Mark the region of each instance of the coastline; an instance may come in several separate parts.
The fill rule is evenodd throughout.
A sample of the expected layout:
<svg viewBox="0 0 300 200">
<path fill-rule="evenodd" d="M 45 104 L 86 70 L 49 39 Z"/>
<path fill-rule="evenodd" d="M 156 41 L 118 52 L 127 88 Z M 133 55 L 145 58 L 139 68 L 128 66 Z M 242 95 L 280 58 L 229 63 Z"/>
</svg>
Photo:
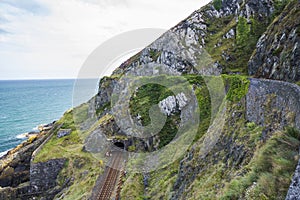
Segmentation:
<svg viewBox="0 0 300 200">
<path fill-rule="evenodd" d="M 52 121 L 60 118 L 67 109 L 73 107 L 72 97 L 75 80 L 51 80 L 20 80 L 0 81 L 0 102 L 1 106 L 0 121 L 0 131 L 1 135 L 0 142 L 0 149 L 1 155 L 14 148 L 27 139 L 26 134 L 32 132 L 39 132 L 38 125 L 52 122 Z"/>
<path fill-rule="evenodd" d="M 56 120 L 52 122 L 47 124 L 41 124 L 35 127 L 32 131 L 23 133 L 16 136 L 17 139 L 22 139 L 22 140 L 19 144 L 14 147 L 9 149 L 2 152 L 0 152 L 0 161 L 3 159 L 4 159 L 9 155 L 14 153 L 22 147 L 26 146 L 26 143 L 31 142 L 40 136 L 45 134 L 46 132 L 48 133 L 53 127 L 56 121 Z M 1 167 L 1 163 L 0 162 L 0 167 Z"/>
</svg>

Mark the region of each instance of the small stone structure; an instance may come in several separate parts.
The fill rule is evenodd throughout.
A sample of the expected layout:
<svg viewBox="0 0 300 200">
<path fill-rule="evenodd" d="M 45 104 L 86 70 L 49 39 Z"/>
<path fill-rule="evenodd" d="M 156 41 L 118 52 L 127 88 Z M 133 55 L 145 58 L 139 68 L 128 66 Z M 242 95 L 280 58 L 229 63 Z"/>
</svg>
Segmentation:
<svg viewBox="0 0 300 200">
<path fill-rule="evenodd" d="M 57 134 L 58 139 L 59 138 L 64 137 L 70 134 L 72 131 L 71 129 L 60 129 Z"/>
</svg>

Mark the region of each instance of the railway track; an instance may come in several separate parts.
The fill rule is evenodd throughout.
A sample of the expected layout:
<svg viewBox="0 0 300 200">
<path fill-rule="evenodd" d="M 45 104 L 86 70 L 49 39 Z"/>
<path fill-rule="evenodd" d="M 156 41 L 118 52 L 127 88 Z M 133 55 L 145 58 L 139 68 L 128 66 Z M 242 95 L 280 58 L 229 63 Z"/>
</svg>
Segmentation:
<svg viewBox="0 0 300 200">
<path fill-rule="evenodd" d="M 114 151 L 112 154 L 111 165 L 106 167 L 104 175 L 104 181 L 96 199 L 99 200 L 108 200 L 112 198 L 112 194 L 114 193 L 117 183 L 119 180 L 120 170 L 119 170 L 123 160 L 123 157 L 122 152 L 118 151 Z"/>
</svg>

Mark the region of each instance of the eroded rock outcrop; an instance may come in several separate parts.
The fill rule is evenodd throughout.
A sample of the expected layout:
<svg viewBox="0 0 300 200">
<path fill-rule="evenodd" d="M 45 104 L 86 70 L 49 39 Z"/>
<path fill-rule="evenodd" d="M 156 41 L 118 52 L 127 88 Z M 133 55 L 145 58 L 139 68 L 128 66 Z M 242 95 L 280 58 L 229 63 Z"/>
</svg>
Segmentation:
<svg viewBox="0 0 300 200">
<path fill-rule="evenodd" d="M 215 4 L 211 3 L 201 9 L 196 11 L 176 26 L 168 31 L 138 54 L 125 62 L 117 69 L 115 70 L 114 74 L 123 74 L 129 72 L 140 76 L 143 75 L 152 75 L 156 73 L 151 69 L 155 66 L 161 66 L 161 68 L 169 73 L 176 73 L 177 72 L 181 74 L 190 73 L 210 74 L 213 75 L 220 74 L 225 66 L 220 66 L 217 61 L 211 58 L 209 54 L 207 54 L 207 40 L 210 40 L 209 36 L 218 33 L 210 28 L 212 26 L 222 26 L 213 23 L 218 19 L 224 18 L 228 17 L 227 22 L 238 20 L 241 16 L 246 18 L 250 21 L 252 18 L 256 18 L 260 23 L 265 23 L 275 10 L 273 2 L 269 0 L 260 1 L 256 0 L 249 0 L 245 2 L 240 0 L 227 0 L 221 2 L 220 8 L 216 8 Z M 236 26 L 229 28 L 226 38 L 234 38 Z M 204 58 L 211 59 L 210 64 L 205 66 L 202 62 Z M 141 66 L 149 66 L 150 71 L 145 70 L 145 69 L 139 72 L 138 68 Z"/>
<path fill-rule="evenodd" d="M 168 116 L 174 113 L 177 109 L 181 111 L 187 104 L 188 102 L 188 100 L 184 93 L 180 93 L 175 96 L 170 96 L 163 100 L 158 104 L 161 111 L 163 113 Z"/>
<path fill-rule="evenodd" d="M 299 32 L 300 16 L 300 5 L 299 1 L 292 1 L 283 12 L 280 16 L 276 18 L 272 24 L 259 40 L 255 51 L 249 62 L 249 74 L 257 77 L 295 82 L 300 81 L 300 36 Z"/>
<path fill-rule="evenodd" d="M 66 161 L 67 160 L 63 158 L 61 159 L 56 159 L 45 161 L 47 162 L 32 163 L 30 169 L 30 183 L 31 189 L 30 193 L 40 192 L 44 192 L 50 189 L 55 187 L 57 183 L 57 177 L 59 173 L 64 165 Z"/>
<path fill-rule="evenodd" d="M 45 138 L 44 136 L 40 136 L 40 138 L 36 137 L 33 141 L 27 141 L 19 145 L 19 146 L 12 150 L 7 153 L 0 161 L 0 186 L 3 187 L 16 187 L 20 184 L 29 181 L 30 174 L 29 169 L 30 171 L 30 166 L 31 156 L 35 149 L 36 149 L 41 145 Z"/>
<path fill-rule="evenodd" d="M 203 154 L 201 150 L 206 144 L 205 139 L 200 139 L 191 149 L 180 163 L 178 175 L 175 183 L 173 187 L 172 199 L 193 199 L 192 192 L 195 192 L 191 186 L 197 182 L 197 178 L 203 177 L 207 174 L 212 173 L 218 173 L 209 168 L 212 167 L 224 166 L 222 180 L 229 181 L 233 177 L 236 170 L 241 169 L 248 164 L 253 157 L 254 152 L 250 147 L 252 142 L 241 142 L 243 137 L 249 137 L 251 132 L 247 131 L 247 136 L 242 136 L 243 129 L 241 123 L 254 123 L 256 127 L 263 128 L 259 135 L 260 141 L 265 141 L 273 135 L 277 131 L 283 131 L 284 127 L 291 126 L 300 127 L 299 121 L 300 117 L 300 89 L 297 85 L 279 81 L 256 79 L 251 79 L 248 91 L 246 97 L 244 97 L 238 102 L 226 107 L 226 117 L 224 126 L 221 130 L 221 134 L 218 135 L 215 128 L 213 136 L 218 141 L 211 146 L 208 153 Z M 289 192 L 290 196 L 297 194 L 300 187 L 299 180 L 298 166 Z M 224 183 L 214 182 L 214 186 L 211 189 L 216 196 L 221 195 L 217 192 L 222 191 Z M 246 194 L 235 194 L 244 200 Z"/>
<path fill-rule="evenodd" d="M 216 75 L 223 73 L 235 74 L 244 73 L 247 68 L 245 63 L 249 61 L 249 73 L 260 77 L 292 81 L 299 81 L 299 18 L 299 1 L 294 1 L 286 9 L 273 23 L 263 35 L 262 34 L 273 19 L 282 10 L 277 10 L 275 2 L 271 0 L 216 0 L 201 9 L 194 12 L 189 17 L 167 32 L 139 53 L 128 60 L 115 70 L 111 78 L 105 77 L 100 81 L 98 94 L 89 103 L 88 116 L 100 119 L 111 114 L 111 101 L 114 90 L 122 76 L 154 76 L 163 74 L 172 75 L 193 74 Z M 280 130 L 287 125 L 294 125 L 299 128 L 299 89 L 290 84 L 274 81 L 252 79 L 247 97 L 226 110 L 228 114 L 226 130 L 218 131 L 220 138 L 208 138 L 207 142 L 212 140 L 212 151 L 204 155 L 200 154 L 201 141 L 193 146 L 180 163 L 177 176 L 172 186 L 172 199 L 194 198 L 189 193 L 192 185 L 199 174 L 211 170 L 205 165 L 209 163 L 224 165 L 228 173 L 219 175 L 230 181 L 232 175 L 248 163 L 253 154 L 253 147 L 249 141 L 248 135 L 240 136 L 239 133 L 246 130 L 238 123 L 254 122 L 254 126 L 261 126 L 266 128 L 261 133 L 263 140 L 276 130 Z M 37 197 L 52 198 L 63 188 L 57 186 L 57 178 L 67 159 L 51 159 L 45 162 L 33 163 L 29 171 L 30 154 L 36 147 L 16 157 L 11 162 L 0 169 L 0 185 L 11 186 L 0 190 L 0 199 L 28 199 Z M 121 142 L 124 135 L 113 118 L 108 118 L 95 127 L 85 141 L 84 150 L 95 153 L 102 152 L 105 146 L 97 145 L 97 140 L 101 141 L 106 140 L 106 136 L 113 138 L 111 142 Z M 164 114 L 170 115 L 178 108 L 186 106 L 188 98 L 184 95 L 178 95 L 161 101 L 161 107 Z M 156 150 L 160 142 L 160 138 L 154 137 L 142 140 L 134 138 L 125 142 L 125 147 L 135 146 L 137 150 Z M 299 184 L 299 165 L 288 195 L 291 199 L 298 194 Z M 197 103 L 192 101 L 194 105 L 186 109 L 180 116 L 183 121 L 188 121 L 196 108 Z M 217 182 L 213 187 L 218 191 L 225 184 Z M 123 125 L 129 129 L 132 123 L 124 121 Z M 88 130 L 91 124 L 87 123 L 81 129 Z M 249 59 L 255 45 L 256 50 L 250 60 Z M 115 108 L 120 110 L 125 108 L 120 105 Z M 22 187 L 12 188 L 22 183 Z M 124 88 L 128 88 L 125 82 Z"/>
</svg>

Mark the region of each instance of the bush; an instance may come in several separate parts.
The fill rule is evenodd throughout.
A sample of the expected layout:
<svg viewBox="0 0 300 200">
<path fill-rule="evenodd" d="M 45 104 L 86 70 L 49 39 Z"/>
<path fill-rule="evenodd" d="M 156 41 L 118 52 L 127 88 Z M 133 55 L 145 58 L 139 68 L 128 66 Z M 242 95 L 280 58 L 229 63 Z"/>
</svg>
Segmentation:
<svg viewBox="0 0 300 200">
<path fill-rule="evenodd" d="M 232 76 L 226 75 L 222 75 L 225 81 L 227 87 L 229 88 L 226 96 L 227 100 L 229 100 L 233 102 L 237 102 L 241 100 L 248 92 L 250 82 L 248 78 L 249 77 L 237 75 L 230 75 Z"/>
<path fill-rule="evenodd" d="M 222 0 L 213 0 L 213 5 L 216 10 L 220 11 L 220 10 L 222 7 Z"/>
<path fill-rule="evenodd" d="M 287 135 L 288 135 L 294 138 L 299 139 L 300 139 L 300 134 L 299 130 L 293 127 L 287 127 L 286 130 Z"/>
<path fill-rule="evenodd" d="M 137 149 L 136 148 L 133 144 L 132 146 L 129 146 L 128 149 L 129 152 L 133 152 Z"/>
<path fill-rule="evenodd" d="M 249 130 L 251 131 L 255 129 L 257 125 L 256 126 L 255 122 L 248 122 L 246 125 Z"/>
</svg>

